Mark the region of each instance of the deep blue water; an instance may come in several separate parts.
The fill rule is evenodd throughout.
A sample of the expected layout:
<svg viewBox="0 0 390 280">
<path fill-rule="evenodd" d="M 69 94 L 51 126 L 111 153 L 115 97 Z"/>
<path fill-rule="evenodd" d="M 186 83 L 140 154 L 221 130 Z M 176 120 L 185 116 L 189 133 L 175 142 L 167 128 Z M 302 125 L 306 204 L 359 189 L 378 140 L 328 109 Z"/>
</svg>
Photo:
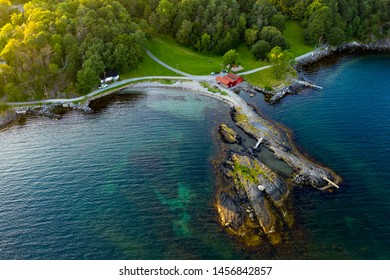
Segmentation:
<svg viewBox="0 0 390 280">
<path fill-rule="evenodd" d="M 313 259 L 331 259 L 335 258 L 348 259 L 390 259 L 390 107 L 390 55 L 373 55 L 360 57 L 351 56 L 340 59 L 332 63 L 322 64 L 316 69 L 308 70 L 305 74 L 307 79 L 324 88 L 323 90 L 307 90 L 299 95 L 289 96 L 276 105 L 271 106 L 264 103 L 261 95 L 252 98 L 245 96 L 246 100 L 254 104 L 270 118 L 277 120 L 293 130 L 297 141 L 304 150 L 317 160 L 329 166 L 342 176 L 344 181 L 340 190 L 330 193 L 306 189 L 297 191 L 297 204 L 300 211 L 300 218 L 306 233 L 307 251 L 301 257 Z"/>
<path fill-rule="evenodd" d="M 69 111 L 60 121 L 43 118 L 31 118 L 0 133 L 0 259 L 220 259 L 265 258 L 254 252 L 243 252 L 224 232 L 217 224 L 213 202 L 215 190 L 211 160 L 219 151 L 213 140 L 217 124 L 229 119 L 227 107 L 217 101 L 189 93 L 153 91 L 149 94 L 128 95 L 117 99 L 91 116 Z M 272 106 L 264 103 L 262 96 L 244 97 L 267 115 L 293 129 L 299 145 L 317 160 L 330 166 L 343 177 L 342 188 L 332 193 L 319 191 L 309 188 L 295 190 L 298 212 L 297 233 L 288 247 L 271 253 L 273 258 L 340 259 L 390 259 L 390 188 L 390 148 L 390 95 L 388 82 L 390 77 L 390 56 L 368 56 L 359 58 L 348 57 L 305 73 L 308 79 L 324 87 L 322 91 L 306 91 L 299 95 L 285 98 L 281 103 Z"/>
</svg>

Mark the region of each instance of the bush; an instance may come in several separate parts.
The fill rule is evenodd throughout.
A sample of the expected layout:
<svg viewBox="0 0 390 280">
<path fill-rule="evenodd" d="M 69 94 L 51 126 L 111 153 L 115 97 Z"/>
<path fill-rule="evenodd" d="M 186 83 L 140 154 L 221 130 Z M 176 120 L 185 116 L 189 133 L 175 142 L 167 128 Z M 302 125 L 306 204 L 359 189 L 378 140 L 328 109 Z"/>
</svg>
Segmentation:
<svg viewBox="0 0 390 280">
<path fill-rule="evenodd" d="M 251 51 L 257 59 L 262 60 L 266 59 L 268 54 L 270 50 L 270 44 L 267 42 L 263 40 L 259 40 L 251 47 Z"/>
</svg>

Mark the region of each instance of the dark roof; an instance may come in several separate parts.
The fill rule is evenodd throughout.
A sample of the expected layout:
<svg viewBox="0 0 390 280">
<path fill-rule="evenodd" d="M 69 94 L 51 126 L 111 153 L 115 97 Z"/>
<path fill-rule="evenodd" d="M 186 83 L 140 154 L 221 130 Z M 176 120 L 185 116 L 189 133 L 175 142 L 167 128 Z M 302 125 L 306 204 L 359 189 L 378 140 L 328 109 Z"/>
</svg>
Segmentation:
<svg viewBox="0 0 390 280">
<path fill-rule="evenodd" d="M 115 70 L 109 70 L 105 71 L 106 72 L 100 74 L 99 77 L 102 79 L 112 77 L 118 76 L 119 75 L 117 71 Z"/>
</svg>

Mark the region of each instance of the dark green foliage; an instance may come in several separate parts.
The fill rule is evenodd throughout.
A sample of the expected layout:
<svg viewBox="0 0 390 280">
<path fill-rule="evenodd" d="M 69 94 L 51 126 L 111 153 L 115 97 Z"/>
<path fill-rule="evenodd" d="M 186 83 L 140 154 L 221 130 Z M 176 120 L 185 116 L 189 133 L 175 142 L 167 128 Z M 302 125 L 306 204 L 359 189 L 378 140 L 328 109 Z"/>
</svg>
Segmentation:
<svg viewBox="0 0 390 280">
<path fill-rule="evenodd" d="M 251 47 L 251 51 L 255 56 L 257 59 L 262 60 L 266 59 L 267 57 L 268 52 L 271 50 L 270 45 L 269 43 L 263 40 L 259 40 Z"/>
<path fill-rule="evenodd" d="M 252 29 L 246 29 L 245 32 L 244 36 L 245 38 L 245 42 L 248 46 L 252 46 L 257 40 L 258 30 Z"/>
<path fill-rule="evenodd" d="M 258 59 L 264 59 L 266 50 L 279 46 L 284 50 L 290 48 L 281 32 L 284 28 L 286 18 L 292 18 L 301 21 L 307 42 L 316 45 L 327 43 L 338 45 L 349 40 L 372 41 L 390 37 L 390 0 L 384 0 L 139 0 L 54 0 L 14 1 L 0 0 L 0 58 L 7 63 L 2 69 L 7 82 L 0 78 L 0 97 L 8 96 L 8 100 L 30 99 L 40 96 L 54 97 L 78 93 L 73 90 L 78 87 L 81 92 L 86 92 L 97 85 L 99 71 L 115 69 L 123 74 L 138 67 L 142 60 L 145 37 L 140 28 L 150 37 L 156 31 L 175 37 L 179 43 L 203 52 L 221 55 L 245 42 Z M 10 3 L 26 3 L 24 14 L 20 13 L 17 8 L 11 8 Z"/>
<path fill-rule="evenodd" d="M 282 33 L 285 28 L 286 20 L 286 16 L 285 16 L 280 12 L 279 12 L 272 16 L 270 23 L 271 25 L 276 27 L 277 28 L 278 28 Z"/>
<path fill-rule="evenodd" d="M 270 26 L 266 26 L 260 31 L 259 36 L 258 36 L 260 40 L 263 40 L 269 43 L 270 47 L 273 48 L 277 46 L 279 46 L 283 49 L 284 49 L 288 48 L 288 44 L 284 37 L 281 33 L 276 27 Z"/>
<path fill-rule="evenodd" d="M 50 97 L 62 96 L 67 93 L 74 94 L 78 92 L 66 92 L 78 88 L 81 93 L 85 93 L 97 86 L 100 82 L 98 75 L 103 71 L 116 68 L 121 74 L 137 67 L 142 60 L 145 37 L 137 25 L 132 21 L 128 12 L 118 1 L 102 0 L 70 0 L 60 1 L 36 0 L 26 4 L 24 13 L 14 13 L 11 21 L 0 29 L 0 56 L 12 70 L 6 79 L 13 84 L 6 89 L 0 85 L 0 90 L 10 99 L 31 99 L 43 95 Z"/>
<path fill-rule="evenodd" d="M 228 64 L 230 69 L 231 68 L 235 65 L 238 65 L 239 63 L 239 54 L 235 51 L 237 50 L 232 49 L 230 50 L 224 54 L 223 59 L 223 63 L 226 67 Z"/>
<path fill-rule="evenodd" d="M 327 41 L 328 41 L 330 45 L 336 46 L 341 44 L 343 43 L 345 39 L 345 35 L 343 30 L 342 29 L 338 27 L 335 27 L 331 29 L 327 36 Z"/>
</svg>

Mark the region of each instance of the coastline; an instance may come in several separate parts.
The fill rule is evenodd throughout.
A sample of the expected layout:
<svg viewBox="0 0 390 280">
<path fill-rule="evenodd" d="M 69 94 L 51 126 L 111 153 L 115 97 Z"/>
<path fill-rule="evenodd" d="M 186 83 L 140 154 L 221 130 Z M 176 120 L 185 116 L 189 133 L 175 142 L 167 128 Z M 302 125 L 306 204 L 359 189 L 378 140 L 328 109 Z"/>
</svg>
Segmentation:
<svg viewBox="0 0 390 280">
<path fill-rule="evenodd" d="M 310 56 L 304 57 L 296 61 L 295 67 L 298 71 L 317 63 L 324 59 L 329 58 L 336 55 L 343 55 L 357 53 L 369 54 L 372 53 L 390 53 L 390 39 L 386 39 L 371 43 L 360 43 L 356 41 L 344 44 L 340 46 L 334 47 L 325 47 L 324 49 L 314 53 Z"/>
<path fill-rule="evenodd" d="M 297 58 L 294 67 L 298 74 L 299 80 L 307 82 L 301 72 L 308 68 L 316 65 L 324 60 L 334 58 L 332 57 L 354 54 L 381 54 L 390 53 L 390 39 L 384 39 L 373 43 L 362 43 L 354 41 L 340 45 L 335 47 L 325 46 L 323 48 L 308 55 L 304 55 Z M 264 89 L 261 89 L 261 93 L 265 96 L 266 100 L 271 104 L 277 103 L 288 95 L 294 95 L 299 93 L 306 88 L 311 86 L 299 83 L 295 79 L 291 84 L 273 92 L 270 92 Z"/>
<path fill-rule="evenodd" d="M 271 197 L 276 194 L 277 190 L 281 193 L 281 198 L 269 200 L 262 190 L 257 190 L 258 186 L 243 176 L 229 177 L 228 173 L 236 172 L 234 165 L 230 165 L 228 161 L 260 169 L 272 178 L 277 176 L 266 166 L 262 166 L 251 157 L 251 151 L 245 146 L 245 153 L 233 154 L 226 148 L 226 154 L 216 166 L 223 167 L 220 175 L 225 178 L 217 190 L 216 206 L 220 219 L 220 223 L 232 236 L 237 237 L 246 244 L 250 246 L 258 246 L 267 242 L 272 246 L 280 244 L 284 238 L 283 229 L 292 227 L 293 219 L 289 215 L 287 205 L 291 202 L 290 191 L 293 187 L 310 185 L 321 190 L 328 189 L 329 185 L 323 178 L 327 177 L 337 184 L 341 182 L 342 178 L 329 168 L 320 164 L 304 153 L 294 141 L 293 132 L 289 129 L 280 124 L 268 119 L 259 112 L 257 112 L 239 97 L 211 92 L 196 81 L 189 81 L 177 80 L 170 84 L 149 81 L 125 86 L 126 90 L 142 91 L 152 88 L 162 88 L 178 90 L 186 90 L 222 101 L 231 107 L 234 122 L 245 133 L 255 139 L 264 139 L 262 144 L 271 150 L 277 159 L 281 159 L 293 168 L 295 175 L 287 183 L 286 191 L 280 191 L 279 179 L 261 183 L 270 187 L 277 181 L 276 190 L 266 193 Z M 20 117 L 27 115 L 36 114 L 53 118 L 60 118 L 61 114 L 52 113 L 54 108 L 61 108 L 79 110 L 85 113 L 93 113 L 89 106 L 91 101 L 110 95 L 119 93 L 124 89 L 117 89 L 98 96 L 90 97 L 80 104 L 64 103 L 17 108 L 14 114 L 6 113 L 7 117 L 0 119 L 0 131 L 16 121 Z M 297 67 L 304 67 L 312 65 L 326 58 L 342 52 L 347 53 L 357 48 L 360 51 L 364 51 L 361 46 L 351 43 L 341 48 L 327 49 L 298 63 Z M 225 194 L 232 191 L 236 192 L 237 197 L 244 198 L 250 200 L 250 206 L 243 207 L 238 199 L 233 200 Z M 245 227 L 237 230 L 231 226 L 236 223 L 238 219 L 242 219 L 241 224 Z M 245 184 L 244 188 L 245 192 L 238 188 L 237 181 Z M 256 209 L 258 201 L 262 202 L 264 207 Z M 261 229 L 261 240 L 255 238 Z M 221 90 L 226 92 L 225 88 L 217 87 Z M 383 50 L 388 53 L 388 47 Z M 263 212 L 269 213 L 264 217 Z M 279 208 L 275 213 L 274 208 Z M 373 49 L 369 51 L 377 51 Z"/>
</svg>

